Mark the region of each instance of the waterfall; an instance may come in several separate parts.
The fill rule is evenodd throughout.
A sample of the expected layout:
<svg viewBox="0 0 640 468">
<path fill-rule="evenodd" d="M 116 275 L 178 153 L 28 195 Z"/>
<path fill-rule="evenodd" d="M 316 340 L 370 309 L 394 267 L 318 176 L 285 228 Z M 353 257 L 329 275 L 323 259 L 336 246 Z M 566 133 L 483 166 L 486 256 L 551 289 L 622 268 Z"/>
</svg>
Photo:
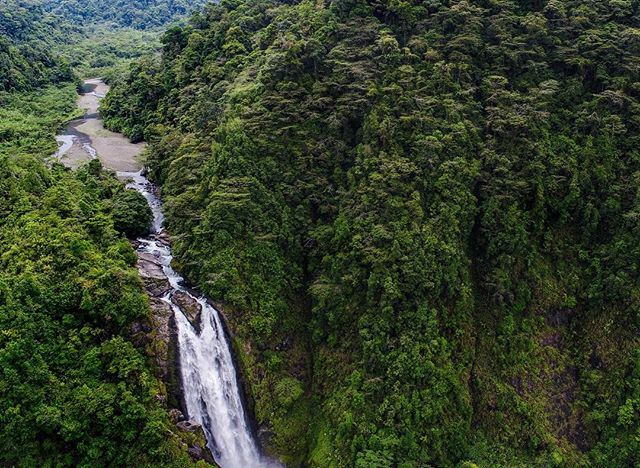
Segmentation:
<svg viewBox="0 0 640 468">
<path fill-rule="evenodd" d="M 137 240 L 141 243 L 138 252 L 152 255 L 157 259 L 171 285 L 171 289 L 162 299 L 171 306 L 176 318 L 182 386 L 187 415 L 191 419 L 202 425 L 211 451 L 217 463 L 224 468 L 276 467 L 280 465 L 262 456 L 246 416 L 230 346 L 219 312 L 203 297 L 198 297 L 184 287 L 184 280 L 171 266 L 172 253 L 169 245 L 160 238 L 164 217 L 160 200 L 155 194 L 152 185 L 141 173 L 118 172 L 118 176 L 130 180 L 129 187 L 137 190 L 146 198 L 154 216 L 152 235 Z M 201 306 L 201 320 L 199 330 L 194 327 L 173 297 L 176 292 L 185 294 Z"/>
</svg>

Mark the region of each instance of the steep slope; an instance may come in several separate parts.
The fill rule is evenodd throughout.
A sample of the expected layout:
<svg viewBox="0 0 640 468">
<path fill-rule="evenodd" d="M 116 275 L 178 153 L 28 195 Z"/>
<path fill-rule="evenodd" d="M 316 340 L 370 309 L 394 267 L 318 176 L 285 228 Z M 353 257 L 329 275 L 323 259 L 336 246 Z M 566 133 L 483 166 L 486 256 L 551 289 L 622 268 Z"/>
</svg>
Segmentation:
<svg viewBox="0 0 640 468">
<path fill-rule="evenodd" d="M 58 164 L 49 170 L 41 159 L 52 153 L 51 134 L 75 105 L 75 87 L 49 88 L 39 90 L 38 95 L 11 95 L 0 113 L 0 193 L 0 410 L 0 466 L 89 466 L 102 465 L 135 466 L 190 466 L 192 462 L 183 445 L 194 442 L 194 435 L 176 432 L 162 403 L 166 396 L 165 387 L 154 375 L 144 350 L 131 343 L 132 325 L 149 319 L 148 301 L 133 265 L 137 257 L 128 242 L 115 228 L 119 225 L 114 221 L 123 210 L 140 209 L 134 204 L 122 199 L 124 187 L 113 175 L 103 172 L 97 161 L 73 174 Z"/>
<path fill-rule="evenodd" d="M 271 449 L 293 464 L 307 462 L 314 466 L 450 466 L 468 460 L 488 466 L 513 466 L 519 463 L 629 465 L 638 462 L 639 401 L 638 278 L 639 75 L 638 6 L 633 2 L 466 0 L 384 2 L 359 0 L 282 2 L 236 0 L 209 7 L 187 27 L 166 32 L 162 60 L 139 62 L 105 100 L 106 124 L 151 144 L 151 174 L 162 184 L 178 266 L 211 297 L 220 298 L 235 330 L 259 420 Z"/>
</svg>

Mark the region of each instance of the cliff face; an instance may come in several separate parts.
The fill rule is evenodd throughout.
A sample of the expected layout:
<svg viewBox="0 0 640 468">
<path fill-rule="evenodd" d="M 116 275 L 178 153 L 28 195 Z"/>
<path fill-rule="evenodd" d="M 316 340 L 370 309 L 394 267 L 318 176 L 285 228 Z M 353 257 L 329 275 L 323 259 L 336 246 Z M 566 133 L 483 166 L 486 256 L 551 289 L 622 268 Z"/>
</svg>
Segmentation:
<svg viewBox="0 0 640 468">
<path fill-rule="evenodd" d="M 455 465 L 466 460 L 489 465 L 586 463 L 624 465 L 636 462 L 638 326 L 640 240 L 637 148 L 640 141 L 638 6 L 629 2 L 485 1 L 383 2 L 359 0 L 275 2 L 258 0 L 210 6 L 187 27 L 166 32 L 162 61 L 139 61 L 105 101 L 106 124 L 150 143 L 151 174 L 162 186 L 177 264 L 195 285 L 225 305 L 255 402 L 255 412 L 272 449 L 292 464 L 381 466 L 410 465 Z"/>
</svg>

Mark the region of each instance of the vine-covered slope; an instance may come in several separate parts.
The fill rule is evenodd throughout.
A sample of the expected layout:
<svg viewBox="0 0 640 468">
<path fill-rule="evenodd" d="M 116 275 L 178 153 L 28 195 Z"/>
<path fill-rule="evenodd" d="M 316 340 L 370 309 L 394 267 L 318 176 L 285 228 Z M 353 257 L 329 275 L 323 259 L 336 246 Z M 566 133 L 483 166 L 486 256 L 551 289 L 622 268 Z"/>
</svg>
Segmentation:
<svg viewBox="0 0 640 468">
<path fill-rule="evenodd" d="M 467 461 L 483 466 L 560 465 L 629 466 L 639 462 L 640 354 L 638 328 L 640 76 L 640 19 L 637 2 L 626 0 L 460 0 L 406 1 L 346 0 L 288 2 L 227 0 L 194 17 L 190 26 L 166 32 L 162 60 L 139 62 L 106 99 L 105 112 L 109 126 L 151 143 L 150 172 L 162 185 L 179 268 L 212 297 L 223 301 L 236 334 L 257 416 L 269 448 L 294 465 L 305 462 L 313 466 L 451 466 Z"/>
</svg>

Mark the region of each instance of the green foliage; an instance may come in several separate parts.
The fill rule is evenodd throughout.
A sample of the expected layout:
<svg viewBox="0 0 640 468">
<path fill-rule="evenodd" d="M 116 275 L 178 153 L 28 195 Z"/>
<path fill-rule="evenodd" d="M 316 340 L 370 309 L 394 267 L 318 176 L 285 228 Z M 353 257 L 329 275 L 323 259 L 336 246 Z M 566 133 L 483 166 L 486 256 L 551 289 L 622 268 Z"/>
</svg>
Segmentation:
<svg viewBox="0 0 640 468">
<path fill-rule="evenodd" d="M 163 37 L 163 57 L 134 63 L 104 103 L 105 123 L 137 140 L 143 137 L 150 143 L 151 174 L 162 185 L 178 268 L 212 297 L 226 302 L 232 324 L 250 352 L 246 360 L 258 421 L 274 430 L 270 449 L 292 461 L 335 466 L 451 466 L 461 463 L 496 466 L 579 464 L 628 466 L 638 462 L 634 441 L 638 428 L 635 375 L 637 365 L 640 238 L 637 233 L 640 115 L 638 8 L 634 2 L 546 1 L 417 1 L 387 2 L 356 0 L 282 2 L 237 0 L 209 6 L 184 28 L 172 28 Z M 289 429 L 307 426 L 307 448 L 290 444 Z M 292 404 L 287 377 L 292 375 L 302 383 L 303 393 Z M 321 416 L 301 420 L 298 404 Z"/>
<path fill-rule="evenodd" d="M 116 232 L 109 217 L 109 203 L 104 197 L 120 184 L 104 174 L 92 175 L 85 168 L 73 175 L 58 165 L 48 172 L 39 161 L 27 157 L 16 159 L 1 155 L 2 190 L 12 195 L 3 201 L 0 225 L 0 337 L 0 410 L 0 461 L 4 464 L 19 466 L 86 466 L 100 464 L 131 466 L 158 464 L 170 466 L 188 466 L 189 459 L 169 433 L 169 418 L 155 396 L 161 393 L 160 385 L 150 372 L 144 356 L 125 338 L 132 322 L 148 315 L 147 299 L 132 264 L 131 249 Z"/>
<path fill-rule="evenodd" d="M 155 54 L 160 49 L 159 31 L 142 31 L 130 28 L 114 28 L 111 24 L 99 23 L 90 23 L 83 26 L 80 34 L 74 36 L 73 40 L 62 43 L 58 48 L 62 57 L 71 65 L 76 73 L 83 77 L 101 77 L 108 82 L 115 76 L 126 70 L 128 63 L 143 56 Z"/>
<path fill-rule="evenodd" d="M 47 17 L 39 4 L 28 0 L 4 0 L 0 6 L 0 91 L 12 91 L 33 89 L 48 84 L 59 83 L 72 80 L 74 76 L 68 63 L 52 54 L 51 47 L 60 37 L 60 32 L 56 27 L 54 19 Z"/>
<path fill-rule="evenodd" d="M 297 379 L 288 377 L 281 380 L 276 384 L 275 391 L 280 404 L 284 406 L 289 406 L 301 397 L 303 393 L 303 389 L 300 382 Z"/>
<path fill-rule="evenodd" d="M 122 1 L 118 2 L 99 0 L 86 1 L 68 0 L 4 0 L 0 5 L 0 91 L 28 90 L 38 88 L 45 84 L 67 81 L 73 78 L 72 69 L 83 77 L 103 76 L 108 79 L 114 77 L 131 60 L 156 53 L 159 47 L 160 26 L 180 20 L 203 5 L 206 1 L 158 0 Z"/>
<path fill-rule="evenodd" d="M 64 122 L 77 116 L 80 111 L 76 106 L 75 101 L 77 97 L 76 86 L 72 84 L 43 87 L 36 92 L 4 93 L 0 92 L 0 154 L 23 155 L 35 154 L 50 155 L 54 153 L 56 149 L 55 135 Z"/>
<path fill-rule="evenodd" d="M 112 22 L 120 27 L 129 27 L 137 29 L 147 29 L 163 25 L 192 12 L 205 4 L 207 0 L 62 0 L 43 0 L 42 4 L 47 10 L 59 15 L 70 21 L 81 23 L 86 22 Z"/>
<path fill-rule="evenodd" d="M 117 192 L 112 199 L 113 207 L 114 228 L 132 238 L 139 237 L 149 232 L 153 219 L 153 215 L 149 206 L 144 196 L 135 190 L 128 189 Z"/>
</svg>

